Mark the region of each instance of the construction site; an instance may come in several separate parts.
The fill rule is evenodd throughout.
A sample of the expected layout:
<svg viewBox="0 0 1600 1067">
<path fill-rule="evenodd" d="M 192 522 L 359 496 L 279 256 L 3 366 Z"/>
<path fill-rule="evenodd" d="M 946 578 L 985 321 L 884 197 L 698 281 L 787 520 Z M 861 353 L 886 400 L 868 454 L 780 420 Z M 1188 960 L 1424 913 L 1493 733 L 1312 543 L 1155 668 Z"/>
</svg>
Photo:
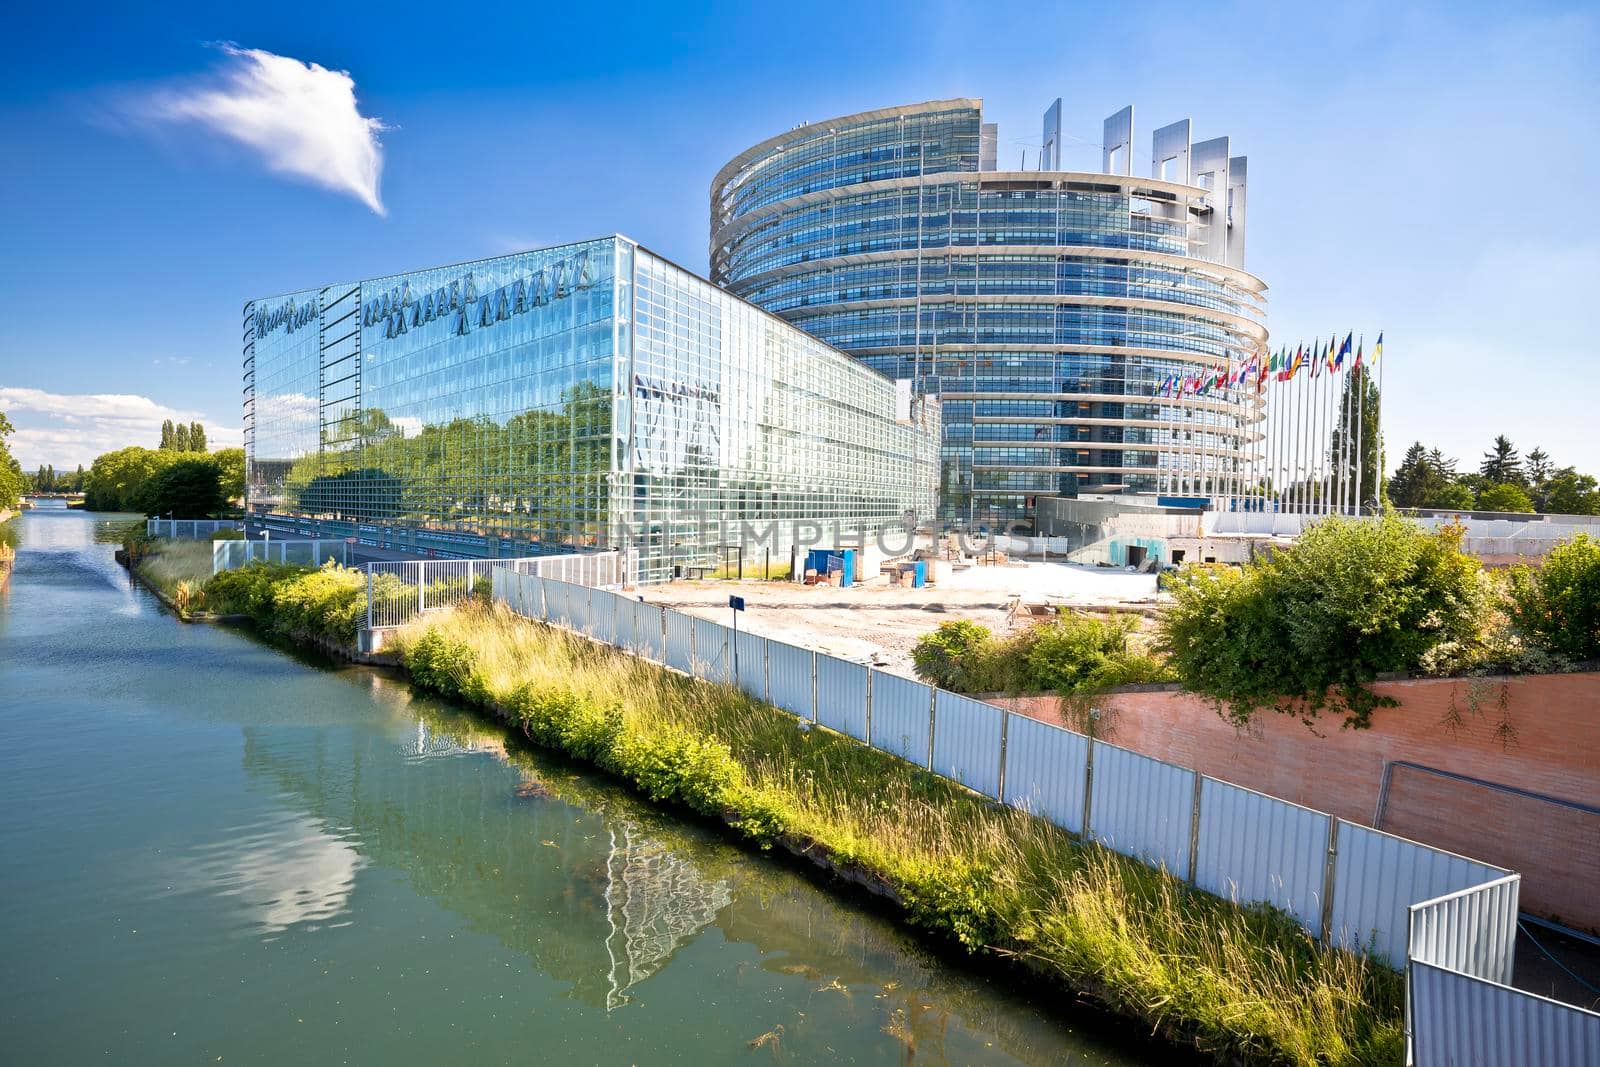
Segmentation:
<svg viewBox="0 0 1600 1067">
<path fill-rule="evenodd" d="M 975 622 L 1000 635 L 1055 615 L 1060 608 L 1129 613 L 1150 619 L 1164 598 L 1153 569 L 1076 563 L 1038 557 L 1023 559 L 992 549 L 969 555 L 953 544 L 942 543 L 938 550 L 923 547 L 912 556 L 886 560 L 855 549 L 811 554 L 821 566 L 807 566 L 800 580 L 738 581 L 735 572 L 726 572 L 731 580 L 683 580 L 637 589 L 643 600 L 766 636 L 908 676 L 913 675 L 911 652 L 918 639 L 945 622 L 958 619 Z M 729 605 L 730 595 L 742 598 L 744 610 L 736 612 Z"/>
</svg>

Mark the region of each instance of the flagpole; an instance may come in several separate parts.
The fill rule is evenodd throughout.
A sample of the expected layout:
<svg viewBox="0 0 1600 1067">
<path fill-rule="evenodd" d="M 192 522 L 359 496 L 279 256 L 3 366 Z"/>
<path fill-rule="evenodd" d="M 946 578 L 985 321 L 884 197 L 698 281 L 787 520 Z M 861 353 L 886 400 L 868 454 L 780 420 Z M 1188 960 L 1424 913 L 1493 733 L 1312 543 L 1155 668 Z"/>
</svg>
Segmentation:
<svg viewBox="0 0 1600 1067">
<path fill-rule="evenodd" d="M 1330 378 L 1330 392 L 1332 396 L 1331 421 L 1329 437 L 1330 495 L 1330 514 L 1344 512 L 1344 434 L 1342 430 L 1343 404 L 1342 380 L 1337 376 L 1342 372 L 1342 368 L 1333 372 Z M 1334 447 L 1334 433 L 1340 436 L 1338 447 Z"/>
<path fill-rule="evenodd" d="M 1344 389 L 1339 395 L 1344 398 L 1344 413 L 1340 416 L 1343 428 L 1341 434 L 1344 439 L 1340 444 L 1345 457 L 1339 464 L 1339 468 L 1344 476 L 1344 487 L 1339 493 L 1339 502 L 1344 505 L 1344 515 L 1355 515 L 1355 471 L 1350 469 L 1350 460 L 1355 456 L 1354 443 L 1350 438 L 1350 417 L 1355 415 L 1355 369 L 1352 365 L 1344 380 Z"/>
<path fill-rule="evenodd" d="M 1319 489 L 1321 514 L 1331 514 L 1333 503 L 1332 391 L 1333 370 L 1325 360 L 1323 371 L 1322 392 L 1319 416 Z M 1327 359 L 1333 359 L 1333 346 L 1330 347 Z"/>
<path fill-rule="evenodd" d="M 1304 415 L 1302 393 L 1306 382 L 1297 375 L 1291 362 L 1290 396 L 1293 407 L 1290 419 L 1290 434 L 1285 453 L 1289 457 L 1288 489 L 1292 509 L 1298 512 L 1302 503 L 1302 492 L 1298 482 Z"/>
<path fill-rule="evenodd" d="M 1267 459 L 1268 475 L 1271 480 L 1271 494 L 1275 514 L 1282 509 L 1282 478 L 1278 468 L 1282 457 L 1280 440 L 1282 427 L 1281 392 L 1274 387 L 1283 383 L 1272 380 L 1276 372 L 1272 372 L 1265 387 L 1268 391 L 1268 398 L 1265 402 L 1266 407 L 1268 436 Z"/>
<path fill-rule="evenodd" d="M 1340 462 L 1341 481 L 1339 498 L 1341 514 L 1350 515 L 1350 492 L 1353 487 L 1353 479 L 1349 472 L 1351 421 L 1354 411 L 1354 396 L 1353 392 L 1354 372 L 1353 368 L 1349 371 L 1340 391 L 1340 404 L 1339 421 L 1341 437 L 1340 451 L 1341 455 Z"/>
<path fill-rule="evenodd" d="M 1322 470 L 1319 483 L 1321 496 L 1322 514 L 1327 515 L 1332 514 L 1334 505 L 1334 454 L 1332 439 L 1334 370 L 1325 363 L 1321 418 L 1321 431 L 1319 435 Z M 1334 346 L 1330 346 L 1329 359 L 1333 358 Z"/>
<path fill-rule="evenodd" d="M 1381 347 L 1383 334 L 1381 330 L 1378 345 L 1375 352 L 1380 364 L 1379 387 L 1376 429 L 1378 434 L 1378 464 L 1375 474 L 1374 494 L 1375 512 L 1381 505 L 1381 488 L 1386 466 L 1386 441 L 1383 431 L 1382 417 L 1384 368 L 1387 362 L 1383 359 Z"/>
<path fill-rule="evenodd" d="M 1322 433 L 1324 419 L 1326 354 L 1318 362 L 1312 381 L 1313 395 L 1310 468 L 1310 501 L 1313 515 L 1320 516 L 1324 498 L 1323 487 L 1323 463 L 1324 453 Z"/>
<path fill-rule="evenodd" d="M 1355 515 L 1359 517 L 1363 511 L 1362 491 L 1364 456 L 1363 446 L 1364 424 L 1364 404 L 1366 368 L 1358 363 L 1355 370 L 1359 375 L 1360 390 L 1357 400 L 1356 459 L 1354 492 L 1355 498 Z M 1364 334 L 1358 345 L 1358 355 L 1364 354 Z"/>
</svg>

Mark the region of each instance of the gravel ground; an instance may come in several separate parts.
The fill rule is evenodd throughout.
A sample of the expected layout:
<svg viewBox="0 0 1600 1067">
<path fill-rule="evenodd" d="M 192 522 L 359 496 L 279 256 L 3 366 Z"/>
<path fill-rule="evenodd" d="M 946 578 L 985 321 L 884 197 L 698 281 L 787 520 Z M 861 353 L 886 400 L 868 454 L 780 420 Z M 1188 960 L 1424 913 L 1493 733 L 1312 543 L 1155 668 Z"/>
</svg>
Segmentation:
<svg viewBox="0 0 1600 1067">
<path fill-rule="evenodd" d="M 640 590 L 645 600 L 727 624 L 734 613 L 726 606 L 729 594 L 743 595 L 748 608 L 738 619 L 739 628 L 856 661 L 874 663 L 894 673 L 912 675 L 910 652 L 917 639 L 946 620 L 967 619 L 1002 634 L 1027 621 L 1018 604 L 1122 609 L 1148 612 L 1166 598 L 1155 590 L 1155 575 L 1071 564 L 1029 563 L 941 571 L 938 587 L 923 589 L 894 588 L 879 582 L 845 588 L 800 585 L 788 582 L 681 581 Z"/>
</svg>

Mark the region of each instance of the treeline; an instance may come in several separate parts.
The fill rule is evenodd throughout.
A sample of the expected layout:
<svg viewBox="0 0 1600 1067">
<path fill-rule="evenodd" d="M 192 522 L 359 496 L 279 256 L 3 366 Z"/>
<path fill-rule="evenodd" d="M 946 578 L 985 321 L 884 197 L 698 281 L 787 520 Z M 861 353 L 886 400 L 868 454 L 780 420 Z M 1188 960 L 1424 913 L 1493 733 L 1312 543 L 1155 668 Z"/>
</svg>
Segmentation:
<svg viewBox="0 0 1600 1067">
<path fill-rule="evenodd" d="M 229 448 L 207 453 L 205 429 L 201 423 L 178 424 L 166 419 L 161 428 L 160 446 L 152 449 L 134 445 L 100 455 L 80 478 L 87 508 L 99 511 L 124 511 L 179 518 L 203 518 L 227 513 L 244 492 L 244 449 Z"/>
<path fill-rule="evenodd" d="M 162 425 L 159 449 L 165 451 L 206 453 L 207 449 L 207 442 L 204 426 L 199 422 L 192 422 L 186 425 L 167 418 Z"/>
<path fill-rule="evenodd" d="M 1387 485 L 1388 498 L 1394 506 L 1506 512 L 1600 515 L 1600 486 L 1594 476 L 1581 473 L 1571 466 L 1558 467 L 1544 450 L 1536 447 L 1524 457 L 1507 437 L 1499 434 L 1475 471 L 1458 472 L 1456 460 L 1416 442 L 1409 448 Z"/>
<path fill-rule="evenodd" d="M 79 463 L 75 473 L 58 473 L 51 464 L 42 464 L 34 475 L 29 476 L 29 484 L 31 491 L 38 493 L 70 493 L 81 492 L 86 472 L 84 467 Z"/>
</svg>

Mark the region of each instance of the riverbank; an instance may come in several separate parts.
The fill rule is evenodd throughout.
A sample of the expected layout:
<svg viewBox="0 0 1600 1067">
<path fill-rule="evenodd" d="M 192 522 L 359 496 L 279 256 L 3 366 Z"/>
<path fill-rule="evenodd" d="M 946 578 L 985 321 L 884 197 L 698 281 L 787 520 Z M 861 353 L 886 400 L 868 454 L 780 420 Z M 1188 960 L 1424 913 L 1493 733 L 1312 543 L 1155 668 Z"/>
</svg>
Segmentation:
<svg viewBox="0 0 1600 1067">
<path fill-rule="evenodd" d="M 1047 984 L 1141 1024 L 1171 1042 L 1233 1063 L 1394 1063 L 1403 1047 L 1401 976 L 1358 955 L 1322 948 L 1282 914 L 1234 906 L 1013 809 L 1000 807 L 944 779 L 724 687 L 684 676 L 604 645 L 515 616 L 503 607 L 476 605 L 420 619 L 400 632 L 395 646 L 414 685 L 503 718 L 534 742 L 606 771 L 650 798 L 718 822 L 740 841 L 793 856 L 889 902 L 907 924 L 988 958 L 1012 963 L 1027 982 Z M 204 595 L 219 606 L 244 607 L 263 631 L 326 649 L 345 626 L 349 583 L 335 570 L 252 567 L 207 581 Z"/>
<path fill-rule="evenodd" d="M 679 675 L 611 648 L 519 618 L 501 608 L 474 608 L 420 620 L 401 632 L 397 643 L 414 684 L 502 715 L 534 740 L 618 775 L 651 797 L 720 820 L 741 838 L 762 847 L 777 846 L 894 902 L 910 925 L 961 943 L 968 951 L 1013 961 L 1025 971 L 1144 1024 L 1177 1044 L 1244 1062 L 1391 1063 L 1400 1055 L 1402 982 L 1383 966 L 1315 944 L 1288 918 L 1259 909 L 1243 910 L 1012 809 L 998 807 L 952 783 L 724 687 Z"/>
<path fill-rule="evenodd" d="M 1318 947 L 1288 918 L 1259 909 L 1243 910 L 1009 808 L 1000 808 L 952 783 L 723 687 L 679 675 L 626 654 L 494 609 L 476 608 L 420 620 L 401 633 L 398 644 L 413 684 L 500 715 L 534 741 L 615 774 L 649 797 L 717 820 L 746 843 L 785 851 L 893 903 L 908 924 L 995 959 L 1149 1027 L 1176 1044 L 1238 1062 L 1391 1063 L 1400 1055 L 1402 983 L 1399 976 L 1358 956 Z"/>
</svg>

